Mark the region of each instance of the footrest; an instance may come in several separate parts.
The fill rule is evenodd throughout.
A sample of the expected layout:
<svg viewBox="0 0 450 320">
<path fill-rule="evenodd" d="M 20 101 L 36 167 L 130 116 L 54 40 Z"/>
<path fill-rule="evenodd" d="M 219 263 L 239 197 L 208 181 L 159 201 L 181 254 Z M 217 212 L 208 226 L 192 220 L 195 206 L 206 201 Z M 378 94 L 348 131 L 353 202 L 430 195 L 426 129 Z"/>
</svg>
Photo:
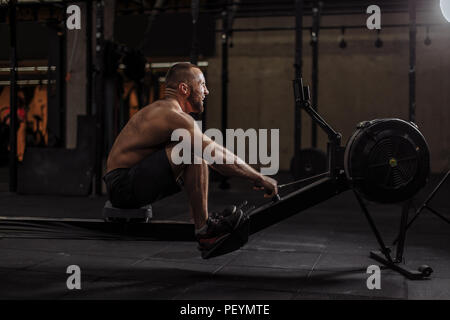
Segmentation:
<svg viewBox="0 0 450 320">
<path fill-rule="evenodd" d="M 241 225 L 229 235 L 225 238 L 223 240 L 219 245 L 207 251 L 203 251 L 201 255 L 203 259 L 207 259 L 215 257 L 229 253 L 233 251 L 237 250 L 243 246 L 248 242 L 249 228 L 249 220 L 248 216 L 244 213 L 243 221 Z"/>
<path fill-rule="evenodd" d="M 106 222 L 142 222 L 149 223 L 152 217 L 152 209 L 151 205 L 144 206 L 146 207 L 126 209 L 113 207 L 109 199 L 105 204 L 103 211 L 103 217 Z"/>
</svg>

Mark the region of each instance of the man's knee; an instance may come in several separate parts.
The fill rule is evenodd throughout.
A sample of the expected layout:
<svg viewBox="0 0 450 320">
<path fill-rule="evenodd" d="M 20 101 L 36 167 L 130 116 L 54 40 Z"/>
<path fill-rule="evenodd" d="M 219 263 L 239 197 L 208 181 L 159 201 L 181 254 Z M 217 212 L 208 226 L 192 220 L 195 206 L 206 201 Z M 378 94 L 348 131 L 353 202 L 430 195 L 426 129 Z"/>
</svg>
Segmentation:
<svg viewBox="0 0 450 320">
<path fill-rule="evenodd" d="M 202 169 L 202 171 L 206 171 L 208 164 L 204 159 L 194 154 L 193 153 L 191 157 L 189 163 L 186 163 L 176 164 L 173 162 L 171 154 L 174 146 L 170 145 L 166 147 L 166 154 L 173 171 L 176 180 L 177 180 L 183 176 L 187 169 L 191 167 L 193 169 Z"/>
</svg>

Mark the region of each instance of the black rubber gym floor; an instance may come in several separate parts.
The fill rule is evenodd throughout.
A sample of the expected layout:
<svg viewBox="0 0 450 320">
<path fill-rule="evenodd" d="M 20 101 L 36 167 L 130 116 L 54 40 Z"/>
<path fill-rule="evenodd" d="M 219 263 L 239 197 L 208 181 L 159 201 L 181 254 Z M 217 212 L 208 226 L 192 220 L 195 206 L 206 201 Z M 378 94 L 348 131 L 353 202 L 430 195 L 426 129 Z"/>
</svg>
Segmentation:
<svg viewBox="0 0 450 320">
<path fill-rule="evenodd" d="M 378 263 L 369 258 L 369 251 L 378 249 L 378 245 L 353 194 L 348 191 L 251 236 L 248 243 L 241 250 L 209 260 L 202 260 L 194 242 L 49 239 L 27 238 L 26 232 L 0 230 L 0 299 L 249 299 L 254 300 L 283 299 L 450 299 L 450 226 L 427 210 L 423 212 L 407 233 L 405 256 L 407 265 L 414 269 L 423 264 L 429 265 L 435 270 L 430 279 L 417 281 L 408 280 L 394 271 L 383 269 L 381 273 L 381 289 L 368 290 L 366 282 L 368 277 L 367 267 Z M 18 195 L 0 192 L 0 216 L 100 218 L 105 197 L 85 198 Z M 211 211 L 246 199 L 253 203 L 263 203 L 261 192 L 252 191 L 248 183 L 231 179 L 232 190 L 219 190 L 217 182 L 211 184 Z M 370 204 L 369 208 L 388 244 L 395 237 L 400 217 L 400 206 Z M 157 219 L 188 219 L 185 194 L 179 194 L 153 205 Z M 450 187 L 446 182 L 431 204 L 433 208 L 448 215 Z M 66 270 L 72 264 L 81 268 L 81 290 L 68 290 L 66 284 L 68 276 Z M 418 207 L 435 186 L 441 176 L 433 176 L 414 202 Z M 278 181 L 288 180 L 285 173 Z"/>
</svg>

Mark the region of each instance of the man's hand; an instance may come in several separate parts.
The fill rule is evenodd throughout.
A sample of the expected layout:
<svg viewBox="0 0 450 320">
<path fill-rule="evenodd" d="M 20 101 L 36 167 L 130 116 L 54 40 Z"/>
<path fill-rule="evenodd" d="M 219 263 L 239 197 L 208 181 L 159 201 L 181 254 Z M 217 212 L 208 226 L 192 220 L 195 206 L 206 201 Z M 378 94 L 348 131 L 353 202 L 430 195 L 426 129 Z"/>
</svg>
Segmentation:
<svg viewBox="0 0 450 320">
<path fill-rule="evenodd" d="M 268 198 L 272 198 L 276 195 L 278 194 L 278 190 L 277 181 L 267 176 L 261 175 L 260 179 L 259 180 L 255 182 L 255 186 L 254 189 L 257 190 L 264 190 L 266 191 L 264 195 L 264 197 Z"/>
</svg>

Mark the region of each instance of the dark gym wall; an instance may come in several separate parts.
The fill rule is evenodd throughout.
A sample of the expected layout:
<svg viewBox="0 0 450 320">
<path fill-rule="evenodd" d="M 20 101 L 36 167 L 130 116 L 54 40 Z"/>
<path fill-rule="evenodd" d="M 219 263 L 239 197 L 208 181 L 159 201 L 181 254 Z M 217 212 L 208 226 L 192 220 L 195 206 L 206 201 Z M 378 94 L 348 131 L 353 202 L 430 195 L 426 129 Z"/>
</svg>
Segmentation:
<svg viewBox="0 0 450 320">
<path fill-rule="evenodd" d="M 19 22 L 17 25 L 17 51 L 19 60 L 30 59 L 36 60 L 39 59 L 48 59 L 50 33 L 55 33 L 56 32 L 41 23 L 35 22 Z M 0 39 L 2 39 L 2 46 L 0 46 L 0 60 L 8 61 L 10 57 L 10 51 L 9 47 L 10 39 L 9 34 L 10 32 L 8 23 L 0 23 Z"/>
<path fill-rule="evenodd" d="M 376 32 L 365 29 L 346 30 L 345 36 L 348 46 L 343 50 L 338 45 L 340 30 L 321 30 L 319 49 L 319 111 L 332 126 L 343 134 L 344 145 L 358 122 L 377 118 L 394 117 L 408 120 L 408 77 L 409 61 L 408 28 L 387 28 L 381 30 L 382 48 L 375 48 Z M 292 87 L 295 37 L 293 31 L 233 33 L 233 48 L 229 50 L 229 128 L 280 128 L 280 169 L 288 169 L 293 152 L 294 129 L 293 124 L 294 107 Z M 430 145 L 432 172 L 441 172 L 446 168 L 450 147 L 450 89 L 450 24 L 430 28 L 431 46 L 424 45 L 425 27 L 418 28 L 417 39 L 417 99 L 416 122 Z M 215 56 L 209 60 L 208 73 L 209 90 L 207 120 L 208 126 L 220 128 L 221 110 L 221 69 L 220 42 L 217 34 Z M 241 28 L 295 26 L 294 17 L 274 18 L 252 18 L 235 20 L 234 27 Z M 327 16 L 322 18 L 322 25 L 365 25 L 367 16 L 363 14 L 348 16 Z M 303 77 L 311 85 L 311 52 L 309 31 L 304 30 Z M 304 113 L 302 119 L 303 130 L 302 147 L 311 147 L 311 119 Z M 408 23 L 408 14 L 382 14 L 382 24 Z M 445 23 L 439 11 L 426 15 L 418 13 L 417 23 Z M 326 136 L 319 130 L 318 147 L 326 150 Z M 303 26 L 311 26 L 311 18 L 305 17 Z M 217 27 L 222 27 L 219 21 Z"/>
<path fill-rule="evenodd" d="M 154 20 L 149 33 L 145 35 L 146 39 L 144 50 L 144 54 L 149 57 L 189 57 L 191 48 L 192 36 L 192 17 L 190 13 L 180 13 L 176 14 L 159 14 Z M 125 44 L 133 48 L 137 48 L 141 43 L 147 27 L 147 15 L 127 15 L 116 17 L 114 31 L 114 37 L 117 42 Z M 214 53 L 215 45 L 214 18 L 208 14 L 201 14 L 198 21 L 199 53 L 204 56 L 212 56 Z"/>
</svg>

